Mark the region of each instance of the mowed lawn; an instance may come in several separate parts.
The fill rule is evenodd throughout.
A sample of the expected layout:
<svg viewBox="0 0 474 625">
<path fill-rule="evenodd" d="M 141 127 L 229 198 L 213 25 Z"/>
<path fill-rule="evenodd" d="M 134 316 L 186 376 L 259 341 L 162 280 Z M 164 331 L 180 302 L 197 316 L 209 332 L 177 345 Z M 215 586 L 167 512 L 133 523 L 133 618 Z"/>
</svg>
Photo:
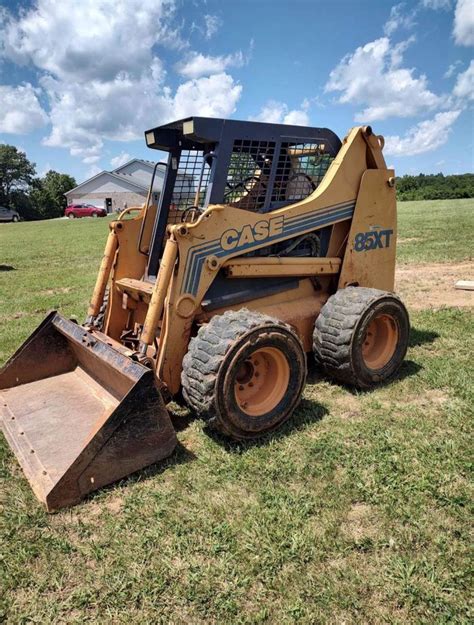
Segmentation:
<svg viewBox="0 0 474 625">
<path fill-rule="evenodd" d="M 411 310 L 412 334 L 407 359 L 397 380 L 372 392 L 359 393 L 322 379 L 312 365 L 303 402 L 290 422 L 278 433 L 255 444 L 232 444 L 206 430 L 204 422 L 178 415 L 180 447 L 171 458 L 99 492 L 75 508 L 48 516 L 34 497 L 5 441 L 1 438 L 1 618 L 10 623 L 279 623 L 469 623 L 474 615 L 469 610 L 470 568 L 471 494 L 474 326 L 472 307 L 424 309 L 422 304 Z M 82 220 L 0 225 L 0 362 L 4 362 L 50 310 L 59 308 L 64 315 L 83 320 L 107 233 L 107 220 Z M 472 260 L 473 250 L 474 200 L 399 203 L 399 262 L 404 265 Z"/>
</svg>

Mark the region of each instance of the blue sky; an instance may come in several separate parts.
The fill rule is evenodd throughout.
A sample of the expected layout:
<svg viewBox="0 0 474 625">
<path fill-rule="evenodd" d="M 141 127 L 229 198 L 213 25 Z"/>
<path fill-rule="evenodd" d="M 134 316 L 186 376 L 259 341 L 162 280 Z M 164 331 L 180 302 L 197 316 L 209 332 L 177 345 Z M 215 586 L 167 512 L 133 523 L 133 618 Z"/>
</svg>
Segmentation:
<svg viewBox="0 0 474 625">
<path fill-rule="evenodd" d="M 79 182 L 103 169 L 111 169 L 132 157 L 155 159 L 161 155 L 146 148 L 142 132 L 151 127 L 193 114 L 329 127 L 342 136 L 354 125 L 370 123 L 376 132 L 386 136 L 386 160 L 399 173 L 462 173 L 474 170 L 473 104 L 474 100 L 474 0 L 410 0 L 400 3 L 384 0 L 85 0 L 37 0 L 33 2 L 0 0 L 0 142 L 17 145 L 36 163 L 39 175 L 51 168 L 74 175 Z"/>
</svg>

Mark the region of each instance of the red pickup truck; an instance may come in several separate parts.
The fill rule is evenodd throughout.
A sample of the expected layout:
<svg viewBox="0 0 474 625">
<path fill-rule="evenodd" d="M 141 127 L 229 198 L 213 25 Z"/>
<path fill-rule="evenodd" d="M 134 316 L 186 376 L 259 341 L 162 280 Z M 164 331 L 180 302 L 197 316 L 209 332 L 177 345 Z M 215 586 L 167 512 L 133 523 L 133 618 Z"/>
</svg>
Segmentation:
<svg viewBox="0 0 474 625">
<path fill-rule="evenodd" d="M 68 206 L 65 210 L 65 216 L 71 219 L 83 217 L 104 217 L 107 215 L 107 211 L 103 208 L 88 204 L 73 204 Z"/>
</svg>

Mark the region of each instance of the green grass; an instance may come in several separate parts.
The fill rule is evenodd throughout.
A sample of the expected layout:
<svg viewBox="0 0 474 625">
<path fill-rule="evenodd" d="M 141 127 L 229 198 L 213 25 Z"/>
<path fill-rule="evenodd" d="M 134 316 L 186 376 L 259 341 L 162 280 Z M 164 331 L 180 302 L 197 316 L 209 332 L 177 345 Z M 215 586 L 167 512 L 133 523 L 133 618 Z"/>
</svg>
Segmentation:
<svg viewBox="0 0 474 625">
<path fill-rule="evenodd" d="M 474 400 L 472 355 L 474 328 L 472 310 L 447 309 L 412 313 L 413 332 L 409 351 L 399 379 L 370 393 L 354 393 L 321 379 L 312 368 L 304 400 L 291 421 L 281 431 L 257 444 L 231 444 L 206 430 L 204 423 L 181 416 L 180 446 L 171 459 L 101 491 L 73 509 L 48 516 L 37 503 L 5 442 L 0 445 L 3 508 L 1 557 L 4 619 L 8 622 L 179 623 L 472 623 L 469 607 L 469 539 L 472 508 L 470 439 Z M 67 315 L 83 318 L 107 231 L 104 221 L 81 220 L 0 226 L 1 262 L 16 269 L 0 272 L 1 303 L 0 358 L 5 359 L 51 308 L 59 308 Z M 416 238 L 400 246 L 403 262 L 446 260 L 458 249 L 457 261 L 469 256 L 467 231 L 472 228 L 472 208 L 463 201 L 400 204 L 400 238 Z M 430 229 L 420 228 L 429 212 Z M 462 248 L 456 244 L 460 230 L 464 234 Z"/>
<path fill-rule="evenodd" d="M 397 258 L 399 263 L 417 262 L 449 262 L 467 260 L 471 260 L 474 256 L 473 228 L 474 224 L 474 198 L 469 199 L 398 202 L 399 235 L 400 241 L 397 251 Z"/>
</svg>

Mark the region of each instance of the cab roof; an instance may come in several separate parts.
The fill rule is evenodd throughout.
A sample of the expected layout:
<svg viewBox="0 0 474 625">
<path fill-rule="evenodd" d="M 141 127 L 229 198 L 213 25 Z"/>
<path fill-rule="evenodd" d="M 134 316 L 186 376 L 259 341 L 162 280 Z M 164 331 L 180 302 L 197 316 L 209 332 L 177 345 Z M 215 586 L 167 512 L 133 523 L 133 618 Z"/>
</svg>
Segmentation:
<svg viewBox="0 0 474 625">
<path fill-rule="evenodd" d="M 201 117 L 188 117 L 145 131 L 145 138 L 148 147 L 166 151 L 171 151 L 183 149 L 210 149 L 218 143 L 227 143 L 232 144 L 234 140 L 267 141 L 291 141 L 298 140 L 324 142 L 326 146 L 326 152 L 335 156 L 341 147 L 341 142 L 338 136 L 332 131 L 326 128 L 311 127 L 260 122 Z"/>
</svg>

